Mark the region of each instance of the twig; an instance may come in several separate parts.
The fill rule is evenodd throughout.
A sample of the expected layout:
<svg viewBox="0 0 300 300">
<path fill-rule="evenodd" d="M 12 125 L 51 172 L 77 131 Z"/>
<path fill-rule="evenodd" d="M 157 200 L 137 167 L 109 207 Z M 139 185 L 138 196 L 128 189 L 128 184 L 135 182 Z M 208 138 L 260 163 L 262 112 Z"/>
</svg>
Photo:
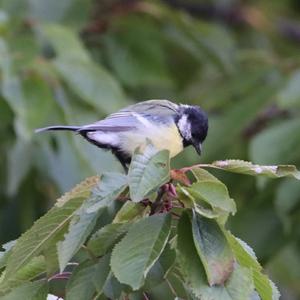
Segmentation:
<svg viewBox="0 0 300 300">
<path fill-rule="evenodd" d="M 285 118 L 289 117 L 289 113 L 288 110 L 282 109 L 278 107 L 279 106 L 272 104 L 274 105 L 272 105 L 268 107 L 263 111 L 244 129 L 242 133 L 244 138 L 249 139 L 261 131 L 267 126 L 269 122 L 275 119 L 284 118 Z M 300 31 L 299 34 L 300 36 Z"/>
<path fill-rule="evenodd" d="M 52 281 L 50 280 L 59 279 L 69 279 L 69 277 L 70 277 L 72 273 L 70 272 L 61 272 L 63 273 L 59 273 L 55 274 L 49 278 L 48 277 L 48 282 Z"/>
<path fill-rule="evenodd" d="M 214 19 L 220 20 L 227 23 L 237 25 L 242 25 L 246 23 L 246 22 L 242 7 L 237 5 L 233 6 L 222 6 L 213 4 L 205 3 L 193 2 L 191 3 L 187 1 L 169 0 L 162 0 L 167 4 L 177 9 L 181 9 L 196 17 L 199 17 L 205 19 L 211 19 L 216 20 Z"/>
<path fill-rule="evenodd" d="M 298 43 L 300 42 L 300 23 L 298 20 L 284 19 L 283 18 L 272 20 L 258 8 L 254 6 L 244 5 L 234 5 L 224 6 L 216 4 L 193 2 L 173 0 L 162 0 L 167 4 L 175 8 L 184 10 L 191 15 L 198 18 L 214 21 L 216 20 L 221 21 L 231 26 L 248 26 L 260 30 L 269 30 L 276 31 L 277 33 L 285 38 Z"/>
<path fill-rule="evenodd" d="M 145 300 L 150 300 L 150 299 L 145 291 L 143 294 Z"/>
</svg>

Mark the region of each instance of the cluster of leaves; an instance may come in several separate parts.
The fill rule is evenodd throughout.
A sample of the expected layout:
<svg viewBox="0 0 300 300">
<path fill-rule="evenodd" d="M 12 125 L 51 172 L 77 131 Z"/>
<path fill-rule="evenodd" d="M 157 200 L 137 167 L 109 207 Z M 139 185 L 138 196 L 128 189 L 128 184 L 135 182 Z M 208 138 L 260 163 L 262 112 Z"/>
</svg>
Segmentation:
<svg viewBox="0 0 300 300">
<path fill-rule="evenodd" d="M 79 137 L 65 134 L 34 136 L 34 128 L 55 124 L 83 124 L 92 122 L 133 102 L 153 98 L 164 98 L 182 102 L 201 105 L 209 114 L 210 128 L 201 160 L 205 162 L 234 158 L 249 160 L 262 164 L 300 164 L 299 81 L 299 4 L 294 0 L 283 1 L 255 0 L 251 1 L 145 0 L 0 0 L 0 151 L 2 155 L 0 162 L 0 227 L 5 229 L 0 232 L 0 243 L 15 239 L 52 205 L 52 200 L 85 178 L 100 172 L 119 170 L 119 166 L 111 155 L 85 143 Z M 283 291 L 288 290 L 288 295 L 296 299 L 299 295 L 300 217 L 300 185 L 295 181 L 288 179 L 272 181 L 261 178 L 249 180 L 222 172 L 220 177 L 230 189 L 239 209 L 235 218 L 229 220 L 228 225 L 233 233 L 251 244 L 260 260 Z M 190 148 L 172 162 L 176 167 L 195 164 L 200 160 Z"/>
<path fill-rule="evenodd" d="M 271 300 L 279 299 L 279 291 L 264 273 L 252 249 L 244 242 L 230 233 L 225 227 L 228 216 L 236 212 L 235 202 L 230 197 L 226 186 L 208 171 L 198 166 L 170 172 L 169 154 L 167 150 L 157 151 L 150 143 L 143 152 L 136 150 L 127 175 L 119 173 L 106 173 L 99 177 L 88 178 L 58 200 L 54 207 L 17 240 L 4 246 L 5 250 L 1 254 L 0 265 L 2 272 L 0 283 L 0 292 L 2 300 L 27 299 L 45 299 L 49 292 L 69 300 L 110 299 L 167 299 L 181 298 L 186 299 L 250 300 L 254 299 Z M 292 166 L 258 166 L 245 161 L 227 160 L 213 163 L 202 167 L 218 167 L 230 172 L 274 177 L 291 176 L 300 179 L 300 173 Z M 172 176 L 173 183 L 169 183 Z"/>
</svg>

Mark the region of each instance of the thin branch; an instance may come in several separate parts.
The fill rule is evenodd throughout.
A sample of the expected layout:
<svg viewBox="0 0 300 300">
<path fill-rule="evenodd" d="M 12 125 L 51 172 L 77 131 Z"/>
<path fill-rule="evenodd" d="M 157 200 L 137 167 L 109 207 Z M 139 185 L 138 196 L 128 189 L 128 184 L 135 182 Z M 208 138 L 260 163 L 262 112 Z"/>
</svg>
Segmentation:
<svg viewBox="0 0 300 300">
<path fill-rule="evenodd" d="M 145 291 L 143 294 L 145 300 L 150 300 L 150 299 Z"/>
<path fill-rule="evenodd" d="M 55 274 L 49 278 L 48 277 L 48 282 L 49 282 L 56 279 L 69 279 L 72 273 L 70 272 L 61 272 L 63 273 L 59 273 Z"/>
<path fill-rule="evenodd" d="M 220 20 L 227 23 L 237 25 L 242 25 L 247 23 L 247 21 L 244 14 L 243 7 L 239 5 L 223 6 L 211 3 L 207 3 L 193 2 L 173 0 L 162 0 L 169 5 L 177 9 L 181 9 L 196 17 L 209 20 L 211 19 L 216 20 Z"/>
</svg>

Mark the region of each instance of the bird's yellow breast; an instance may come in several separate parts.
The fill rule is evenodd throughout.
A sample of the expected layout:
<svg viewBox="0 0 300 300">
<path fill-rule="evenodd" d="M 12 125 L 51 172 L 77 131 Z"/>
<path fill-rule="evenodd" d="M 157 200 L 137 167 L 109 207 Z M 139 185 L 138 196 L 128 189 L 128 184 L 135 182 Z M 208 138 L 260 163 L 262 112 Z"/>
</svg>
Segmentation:
<svg viewBox="0 0 300 300">
<path fill-rule="evenodd" d="M 159 150 L 166 149 L 170 151 L 170 157 L 174 157 L 183 150 L 183 145 L 182 138 L 175 124 L 169 124 L 167 125 L 154 125 L 148 126 L 136 131 L 132 132 L 124 132 L 121 138 L 121 149 L 126 152 L 132 155 L 134 151 L 137 147 L 145 147 L 147 139 Z"/>
</svg>

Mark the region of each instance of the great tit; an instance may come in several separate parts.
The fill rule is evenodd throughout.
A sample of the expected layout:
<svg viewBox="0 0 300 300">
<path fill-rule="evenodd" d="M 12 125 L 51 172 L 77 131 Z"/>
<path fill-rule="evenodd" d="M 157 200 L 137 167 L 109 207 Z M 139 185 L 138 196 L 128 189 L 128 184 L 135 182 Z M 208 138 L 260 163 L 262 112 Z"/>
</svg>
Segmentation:
<svg viewBox="0 0 300 300">
<path fill-rule="evenodd" d="M 78 126 L 53 126 L 37 129 L 36 132 L 55 130 L 64 130 L 73 131 L 79 134 L 93 144 L 101 148 L 111 150 L 126 170 L 131 160 L 133 153 L 136 148 L 145 146 L 148 139 L 158 150 L 167 149 L 170 153 L 170 157 L 173 157 L 182 151 L 187 146 L 192 145 L 200 156 L 201 152 L 201 146 L 207 135 L 208 127 L 208 119 L 206 114 L 200 107 L 196 106 L 181 104 L 176 104 L 166 100 L 148 100 L 127 107 L 117 112 L 110 115 L 104 119 L 88 125 Z"/>
</svg>

